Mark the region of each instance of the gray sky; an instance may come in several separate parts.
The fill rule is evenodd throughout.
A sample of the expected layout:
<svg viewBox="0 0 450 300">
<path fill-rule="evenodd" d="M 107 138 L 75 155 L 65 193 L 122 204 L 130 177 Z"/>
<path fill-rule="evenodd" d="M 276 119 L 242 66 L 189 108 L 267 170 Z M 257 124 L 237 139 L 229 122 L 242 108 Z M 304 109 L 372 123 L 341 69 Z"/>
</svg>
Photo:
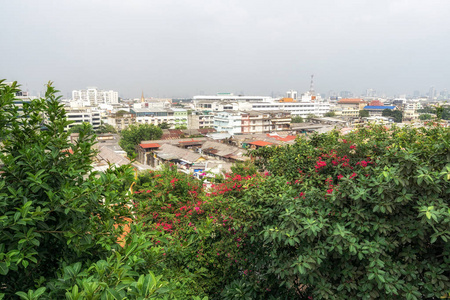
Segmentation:
<svg viewBox="0 0 450 300">
<path fill-rule="evenodd" d="M 321 93 L 348 90 L 359 93 L 368 88 L 387 93 L 412 93 L 415 89 L 425 93 L 433 85 L 439 91 L 450 86 L 450 0 L 317 0 L 313 1 L 297 0 L 266 1 L 262 0 L 127 0 L 38 0 L 0 0 L 0 78 L 18 81 L 32 93 L 42 90 L 47 80 L 52 80 L 65 97 L 72 89 L 82 89 L 88 86 L 117 90 L 122 97 L 139 97 L 143 89 L 146 96 L 163 97 L 183 97 L 203 93 L 228 92 L 263 95 L 282 93 L 289 89 L 297 89 L 300 93 L 309 89 L 309 76 L 315 73 L 315 90 Z"/>
</svg>

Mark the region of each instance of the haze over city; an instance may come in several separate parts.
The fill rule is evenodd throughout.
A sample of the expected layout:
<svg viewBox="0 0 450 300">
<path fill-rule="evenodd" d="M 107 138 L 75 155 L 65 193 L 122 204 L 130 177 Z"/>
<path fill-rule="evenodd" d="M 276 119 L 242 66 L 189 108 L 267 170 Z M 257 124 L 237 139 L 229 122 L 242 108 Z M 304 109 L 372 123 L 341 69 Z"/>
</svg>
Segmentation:
<svg viewBox="0 0 450 300">
<path fill-rule="evenodd" d="M 315 90 L 321 93 L 346 90 L 360 93 L 369 88 L 385 94 L 411 94 L 415 89 L 425 94 L 432 85 L 439 91 L 450 87 L 450 58 L 448 54 L 450 43 L 450 2 L 445 0 L 339 1 L 274 1 L 267 3 L 259 1 L 143 1 L 24 1 L 2 1 L 0 13 L 1 40 L 0 55 L 0 78 L 19 81 L 31 94 L 38 94 L 48 80 L 52 80 L 65 97 L 73 90 L 92 86 L 117 90 L 121 97 L 139 97 L 143 90 L 146 96 L 163 97 L 190 97 L 197 94 L 214 94 L 218 92 L 233 92 L 237 94 L 258 95 L 283 94 L 287 89 L 309 90 L 309 76 L 315 73 Z"/>
</svg>

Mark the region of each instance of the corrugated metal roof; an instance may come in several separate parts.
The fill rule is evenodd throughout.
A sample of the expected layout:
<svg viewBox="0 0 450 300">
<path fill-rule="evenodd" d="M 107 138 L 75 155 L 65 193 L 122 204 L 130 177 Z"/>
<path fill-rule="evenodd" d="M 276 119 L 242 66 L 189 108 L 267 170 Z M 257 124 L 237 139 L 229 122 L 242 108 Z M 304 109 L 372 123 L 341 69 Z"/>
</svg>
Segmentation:
<svg viewBox="0 0 450 300">
<path fill-rule="evenodd" d="M 395 109 L 395 106 L 365 106 L 364 109 L 382 109 L 380 110 L 387 109 Z"/>
</svg>

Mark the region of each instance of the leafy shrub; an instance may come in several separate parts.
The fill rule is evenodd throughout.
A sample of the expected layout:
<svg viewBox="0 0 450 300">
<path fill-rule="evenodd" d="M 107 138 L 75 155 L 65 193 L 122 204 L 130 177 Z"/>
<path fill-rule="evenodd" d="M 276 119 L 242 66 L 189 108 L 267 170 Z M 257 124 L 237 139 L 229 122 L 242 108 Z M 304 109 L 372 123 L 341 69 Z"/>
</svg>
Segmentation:
<svg viewBox="0 0 450 300">
<path fill-rule="evenodd" d="M 261 148 L 251 154 L 259 158 L 256 164 L 277 176 L 269 176 L 256 187 L 247 190 L 244 196 L 238 200 L 236 215 L 243 215 L 242 219 L 251 242 L 259 246 L 259 251 L 249 256 L 258 273 L 265 274 L 266 283 L 275 282 L 273 289 L 286 285 L 289 290 L 296 290 L 298 295 L 307 288 L 310 295 L 320 299 L 354 298 L 363 299 L 415 299 L 440 297 L 450 290 L 450 247 L 450 212 L 449 208 L 450 176 L 450 132 L 448 128 L 434 127 L 415 129 L 394 127 L 390 130 L 380 126 L 360 129 L 342 138 L 336 133 L 313 136 L 310 141 L 300 140 L 294 145 L 275 149 Z"/>
</svg>

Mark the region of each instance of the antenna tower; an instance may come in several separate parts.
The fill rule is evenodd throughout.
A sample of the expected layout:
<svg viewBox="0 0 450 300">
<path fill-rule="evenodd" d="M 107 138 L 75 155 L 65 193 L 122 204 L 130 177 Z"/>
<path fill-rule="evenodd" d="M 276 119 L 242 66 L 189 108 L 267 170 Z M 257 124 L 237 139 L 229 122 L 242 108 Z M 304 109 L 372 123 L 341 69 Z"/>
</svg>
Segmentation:
<svg viewBox="0 0 450 300">
<path fill-rule="evenodd" d="M 311 75 L 310 91 L 311 95 L 315 95 L 314 86 L 314 81 L 313 77 L 314 79 L 314 74 Z"/>
</svg>

